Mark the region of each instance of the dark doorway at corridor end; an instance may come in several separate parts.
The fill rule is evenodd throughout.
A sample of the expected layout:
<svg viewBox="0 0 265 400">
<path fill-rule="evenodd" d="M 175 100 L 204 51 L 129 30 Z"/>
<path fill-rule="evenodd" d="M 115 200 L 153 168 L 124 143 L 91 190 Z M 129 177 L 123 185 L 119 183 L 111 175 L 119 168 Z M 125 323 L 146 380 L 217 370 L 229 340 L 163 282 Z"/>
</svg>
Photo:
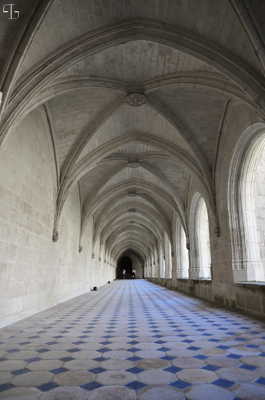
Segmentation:
<svg viewBox="0 0 265 400">
<path fill-rule="evenodd" d="M 132 262 L 131 258 L 127 256 L 123 256 L 118 260 L 116 272 L 116 279 L 130 279 L 133 277 Z"/>
<path fill-rule="evenodd" d="M 134 279 L 132 278 L 140 279 L 144 278 L 144 260 L 142 256 L 137 252 L 132 249 L 129 248 L 121 254 L 117 261 L 116 274 L 116 279 Z M 122 273 L 125 272 L 124 274 Z"/>
</svg>

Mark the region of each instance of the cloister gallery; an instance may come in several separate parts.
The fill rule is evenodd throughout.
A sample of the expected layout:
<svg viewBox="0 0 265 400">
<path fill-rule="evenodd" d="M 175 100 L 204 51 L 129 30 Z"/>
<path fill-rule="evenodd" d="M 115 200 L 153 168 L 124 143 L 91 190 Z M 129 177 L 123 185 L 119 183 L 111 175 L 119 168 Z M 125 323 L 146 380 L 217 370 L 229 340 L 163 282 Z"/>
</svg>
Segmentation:
<svg viewBox="0 0 265 400">
<path fill-rule="evenodd" d="M 265 1 L 259 0 L 18 0 L 11 2 L 0 0 L 0 9 L 0 278 L 0 398 L 51 399 L 225 399 L 265 399 L 265 334 L 263 321 L 265 313 Z M 111 313 L 117 330 L 129 319 L 135 327 L 131 341 L 123 331 L 106 334 L 106 325 Z M 207 333 L 214 336 L 204 349 L 205 335 L 190 330 L 205 323 L 207 319 Z M 167 330 L 163 318 L 169 318 L 175 330 L 184 327 L 186 339 Z M 100 377 L 111 372 L 117 363 L 120 376 L 133 375 L 132 379 Z M 232 327 L 217 331 L 227 319 L 243 327 L 240 334 Z M 145 317 L 151 318 L 157 331 L 155 336 L 145 326 Z M 70 368 L 76 357 L 82 359 L 83 364 Z M 111 353 L 109 359 L 102 349 L 104 342 Z M 180 377 L 183 367 L 191 374 Z M 204 360 L 213 355 L 217 357 L 207 364 Z M 93 353 L 101 351 L 102 361 Z M 250 374 L 239 375 L 247 367 Z"/>
</svg>

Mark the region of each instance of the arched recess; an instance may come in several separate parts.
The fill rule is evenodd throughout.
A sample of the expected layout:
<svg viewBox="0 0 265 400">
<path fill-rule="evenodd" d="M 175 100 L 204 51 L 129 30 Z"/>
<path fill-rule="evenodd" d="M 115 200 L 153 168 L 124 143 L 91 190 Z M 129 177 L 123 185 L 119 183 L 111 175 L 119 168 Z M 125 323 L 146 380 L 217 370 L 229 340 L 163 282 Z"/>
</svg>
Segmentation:
<svg viewBox="0 0 265 400">
<path fill-rule="evenodd" d="M 83 214 L 83 230 L 85 230 L 85 225 L 87 220 L 89 216 L 97 212 L 102 212 L 103 207 L 110 207 L 113 202 L 117 203 L 119 198 L 123 195 L 128 195 L 128 191 L 133 190 L 136 188 L 139 193 L 138 196 L 147 198 L 146 197 L 150 198 L 152 202 L 151 205 L 155 207 L 159 211 L 155 210 L 148 213 L 151 215 L 157 215 L 157 218 L 165 228 L 166 231 L 169 232 L 168 222 L 163 215 L 158 206 L 156 206 L 159 200 L 163 201 L 167 204 L 168 208 L 177 211 L 182 218 L 183 212 L 183 208 L 180 209 L 178 206 L 177 201 L 173 196 L 162 188 L 157 185 L 152 184 L 145 181 L 141 179 L 135 179 L 122 182 L 122 184 L 115 185 L 111 187 L 107 190 L 100 193 L 100 197 L 93 199 L 93 202 L 87 208 Z"/>
<path fill-rule="evenodd" d="M 112 256 L 115 263 L 117 260 L 121 255 L 123 253 L 127 250 L 130 249 L 139 255 L 139 256 L 144 264 L 146 260 L 146 253 L 143 246 L 133 241 L 127 240 L 128 241 L 124 241 L 121 245 L 120 243 L 112 254 Z"/>
<path fill-rule="evenodd" d="M 140 201 L 140 196 L 133 197 L 133 201 L 131 200 L 125 203 L 121 203 L 122 197 L 115 197 L 108 202 L 106 207 L 100 208 L 96 219 L 94 237 L 94 241 L 99 235 L 103 236 L 108 228 L 111 227 L 118 222 L 121 218 L 127 214 L 127 219 L 129 210 L 135 208 L 135 216 L 140 217 L 141 214 L 144 220 L 148 219 L 149 227 L 157 226 L 157 229 L 153 229 L 153 231 L 165 230 L 170 236 L 170 225 L 166 214 L 158 212 L 161 211 L 152 204 L 144 203 Z M 122 195 L 126 198 L 127 193 L 126 192 Z"/>
<path fill-rule="evenodd" d="M 109 246 L 109 248 L 111 252 L 115 250 L 119 244 L 125 243 L 128 239 L 129 240 L 138 244 L 138 245 L 142 245 L 143 250 L 144 248 L 144 253 L 147 255 L 151 253 L 152 252 L 153 242 L 149 241 L 143 244 L 143 240 L 142 239 L 136 232 L 132 232 L 127 234 L 119 235 L 119 237 L 115 238 L 114 242 Z"/>
<path fill-rule="evenodd" d="M 58 232 L 58 224 L 62 209 L 68 193 L 74 182 L 80 179 L 92 169 L 94 165 L 110 154 L 120 146 L 133 142 L 157 145 L 162 149 L 169 153 L 171 157 L 179 159 L 191 172 L 193 176 L 197 177 L 203 187 L 208 195 L 209 199 L 214 215 L 215 215 L 215 208 L 211 184 L 193 158 L 186 154 L 180 149 L 169 141 L 155 137 L 154 135 L 145 133 L 144 135 L 135 132 L 125 137 L 119 137 L 111 140 L 91 153 L 89 153 L 78 162 L 73 169 L 67 180 L 63 182 L 58 193 L 58 206 L 55 218 L 54 232 Z M 174 208 L 178 208 L 180 215 L 183 215 L 177 196 L 174 196 L 173 202 L 170 198 L 173 194 L 167 193 L 162 197 L 167 198 Z M 161 192 L 161 188 L 155 192 L 157 192 L 157 193 Z M 162 191 L 166 192 L 165 189 Z"/>
<path fill-rule="evenodd" d="M 211 279 L 211 260 L 210 239 L 209 222 L 207 206 L 205 201 L 201 194 L 197 192 L 194 195 L 192 199 L 190 211 L 190 216 L 189 227 L 190 231 L 191 247 L 191 279 Z"/>
<path fill-rule="evenodd" d="M 116 246 L 119 241 L 121 242 L 126 239 L 138 239 L 142 240 L 144 231 L 134 230 L 124 230 L 110 240 L 107 244 L 107 248 L 111 249 Z M 155 239 L 144 236 L 145 246 L 151 251 L 153 246 L 155 245 Z"/>
<path fill-rule="evenodd" d="M 246 129 L 242 134 L 237 144 L 231 161 L 228 184 L 228 206 L 232 248 L 232 262 L 234 282 L 257 281 L 265 282 L 265 244 L 264 237 L 265 233 L 264 229 L 265 215 L 264 209 L 265 205 L 265 165 L 264 161 L 265 157 L 265 123 L 255 123 Z"/>
<path fill-rule="evenodd" d="M 157 239 L 156 235 L 154 233 L 151 229 L 149 229 L 148 225 L 136 223 L 136 221 L 132 221 L 132 222 L 127 220 L 125 224 L 117 225 L 113 226 L 113 227 L 102 240 L 103 241 L 107 244 L 107 243 L 111 243 L 114 237 L 122 232 L 130 230 L 136 230 L 140 233 L 144 233 L 150 237 Z"/>
<path fill-rule="evenodd" d="M 131 248 L 137 252 L 141 255 L 144 261 L 145 264 L 147 259 L 149 252 L 150 254 L 150 249 L 145 245 L 137 238 L 127 238 L 122 241 L 117 242 L 110 250 L 109 248 L 109 253 L 112 259 L 113 259 L 115 263 L 120 254 L 128 248 Z"/>
<path fill-rule="evenodd" d="M 155 223 L 149 219 L 144 216 L 140 215 L 133 215 L 133 221 L 131 216 L 129 212 L 128 214 L 123 215 L 113 224 L 109 224 L 107 231 L 103 232 L 101 239 L 104 244 L 110 235 L 115 236 L 116 230 L 125 229 L 131 226 L 140 229 L 144 229 L 150 235 L 157 238 L 157 240 L 162 240 L 162 236 L 163 228 L 161 228 L 161 233 Z"/>
<path fill-rule="evenodd" d="M 117 269 L 120 265 L 121 269 L 123 264 L 119 263 L 122 258 L 127 257 L 131 260 L 131 272 L 132 272 L 131 276 L 128 276 L 128 278 L 134 278 L 138 279 L 144 277 L 144 261 L 141 255 L 136 251 L 132 249 L 128 248 L 119 255 L 117 263 Z"/>
<path fill-rule="evenodd" d="M 132 260 L 130 256 L 125 254 L 122 254 L 119 258 L 117 262 L 116 273 L 116 279 L 131 279 L 132 277 L 133 269 L 133 265 Z"/>
<path fill-rule="evenodd" d="M 158 242 L 163 243 L 163 249 L 165 249 L 164 234 L 165 233 L 169 243 L 168 252 L 162 251 L 167 257 L 167 263 L 170 276 L 171 276 L 171 245 L 170 240 L 171 236 L 171 227 L 168 218 L 158 213 L 153 204 L 152 207 L 146 203 L 142 203 L 137 200 L 135 196 L 129 197 L 129 201 L 119 203 L 119 199 L 113 206 L 113 201 L 107 205 L 108 211 L 104 212 L 105 219 L 96 224 L 94 243 L 98 237 L 101 244 L 107 253 L 115 246 L 119 246 L 120 242 L 126 239 L 136 239 L 141 241 L 147 249 L 147 266 L 149 276 L 158 276 Z M 103 213 L 101 207 L 96 215 L 95 222 Z M 129 205 L 136 207 L 131 209 L 135 212 L 130 212 Z M 128 192 L 125 191 L 126 198 Z"/>
<path fill-rule="evenodd" d="M 125 254 L 129 254 L 132 260 L 133 266 L 133 271 L 135 274 L 135 278 L 140 278 L 140 279 L 144 277 L 144 261 L 140 254 L 132 249 L 128 249 L 125 253 Z"/>
</svg>

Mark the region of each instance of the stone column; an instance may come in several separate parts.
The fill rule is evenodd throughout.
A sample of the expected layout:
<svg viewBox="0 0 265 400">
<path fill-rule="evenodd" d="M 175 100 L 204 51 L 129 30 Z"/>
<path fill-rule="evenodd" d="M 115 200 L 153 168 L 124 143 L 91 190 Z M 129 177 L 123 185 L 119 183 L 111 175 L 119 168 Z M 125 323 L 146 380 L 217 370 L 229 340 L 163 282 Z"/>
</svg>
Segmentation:
<svg viewBox="0 0 265 400">
<path fill-rule="evenodd" d="M 190 243 L 187 243 L 187 247 L 189 251 L 189 275 L 190 279 L 198 280 L 200 277 L 200 273 L 199 262 L 198 257 L 197 250 L 195 247 L 195 242 L 190 248 Z"/>
<path fill-rule="evenodd" d="M 176 283 L 177 279 L 177 270 L 178 268 L 177 263 L 177 259 L 176 254 L 173 250 L 171 254 L 172 260 L 172 281 Z"/>
</svg>

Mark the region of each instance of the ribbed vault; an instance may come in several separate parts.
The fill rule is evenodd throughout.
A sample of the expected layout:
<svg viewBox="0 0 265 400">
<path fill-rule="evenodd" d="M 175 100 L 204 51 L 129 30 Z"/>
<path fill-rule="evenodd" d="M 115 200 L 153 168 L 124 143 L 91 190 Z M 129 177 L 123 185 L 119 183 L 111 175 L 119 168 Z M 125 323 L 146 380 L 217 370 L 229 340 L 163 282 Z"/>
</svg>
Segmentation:
<svg viewBox="0 0 265 400">
<path fill-rule="evenodd" d="M 26 18 L 20 20 L 14 40 L 10 40 L 11 54 L 5 54 L 2 69 L 7 72 L 2 80 L 3 98 L 1 113 L 1 142 L 29 114 L 41 109 L 45 112 L 53 145 L 54 159 L 58 177 L 54 221 L 53 241 L 60 240 L 60 218 L 72 188 L 78 185 L 81 205 L 80 250 L 88 244 L 87 233 L 92 223 L 92 255 L 116 266 L 117 260 L 129 250 L 142 263 L 156 263 L 160 250 L 165 255 L 164 237 L 172 244 L 174 235 L 172 221 L 179 219 L 189 242 L 188 219 L 188 197 L 191 184 L 195 182 L 206 202 L 217 232 L 219 224 L 216 206 L 215 167 L 217 163 L 221 129 L 228 106 L 232 101 L 245 104 L 263 118 L 265 114 L 264 48 L 256 53 L 257 37 L 250 34 L 238 16 L 241 8 L 237 1 L 202 0 L 205 7 L 194 7 L 195 2 L 159 1 L 106 1 L 100 5 L 95 1 L 79 0 L 77 8 L 72 0 L 37 1 L 29 22 Z M 20 5 L 25 13 L 32 1 L 21 0 Z M 192 8 L 194 12 L 187 12 L 187 3 Z M 224 34 L 218 35 L 222 25 Z M 204 23 L 200 24 L 202 14 Z M 12 60 L 12 68 L 8 68 Z"/>
</svg>

